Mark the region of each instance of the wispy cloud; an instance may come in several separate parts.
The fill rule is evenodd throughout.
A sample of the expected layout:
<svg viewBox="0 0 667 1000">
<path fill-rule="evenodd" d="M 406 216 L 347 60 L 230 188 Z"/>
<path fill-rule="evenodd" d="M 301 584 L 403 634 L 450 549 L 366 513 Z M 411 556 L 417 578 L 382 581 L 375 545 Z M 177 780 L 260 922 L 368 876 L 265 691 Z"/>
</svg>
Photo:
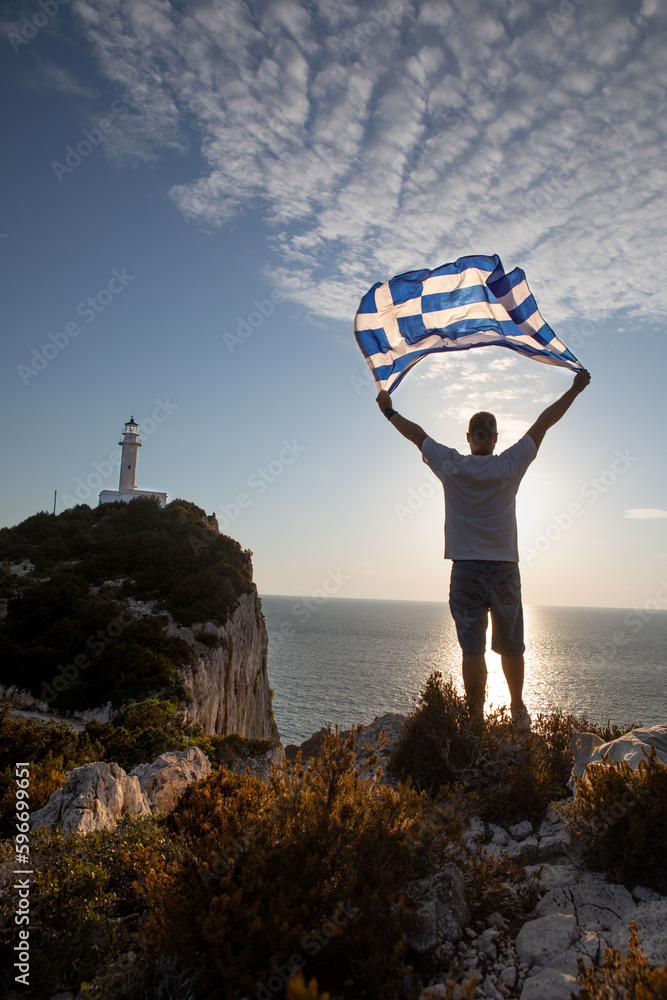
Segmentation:
<svg viewBox="0 0 667 1000">
<path fill-rule="evenodd" d="M 626 518 L 641 519 L 658 519 L 667 518 L 667 510 L 665 510 L 654 508 L 637 508 L 626 510 L 625 515 Z"/>
<path fill-rule="evenodd" d="M 30 64 L 30 73 L 25 75 L 24 80 L 26 85 L 32 89 L 43 90 L 54 90 L 69 96 L 92 99 L 97 96 L 94 90 L 80 81 L 68 70 L 48 60 L 44 60 L 36 56 Z"/>
<path fill-rule="evenodd" d="M 503 5 L 477 0 L 456 6 L 447 2 L 315 0 L 306 7 L 291 0 L 251 4 L 238 0 L 188 5 L 142 0 L 74 0 L 72 8 L 97 52 L 104 71 L 140 110 L 128 155 L 152 147 L 186 151 L 193 136 L 200 148 L 199 176 L 172 189 L 172 199 L 186 218 L 206 227 L 222 226 L 243 212 L 258 211 L 275 227 L 273 281 L 316 315 L 350 319 L 368 285 L 409 268 L 434 265 L 469 252 L 499 252 L 507 266 L 522 265 L 547 321 L 555 325 L 579 313 L 596 319 L 620 309 L 637 319 L 653 320 L 662 315 L 661 290 L 667 271 L 660 203 L 665 183 L 663 160 L 667 112 L 663 41 L 667 7 L 646 1 L 636 12 L 624 0 L 588 1 L 555 27 L 548 22 L 549 0 Z"/>
</svg>

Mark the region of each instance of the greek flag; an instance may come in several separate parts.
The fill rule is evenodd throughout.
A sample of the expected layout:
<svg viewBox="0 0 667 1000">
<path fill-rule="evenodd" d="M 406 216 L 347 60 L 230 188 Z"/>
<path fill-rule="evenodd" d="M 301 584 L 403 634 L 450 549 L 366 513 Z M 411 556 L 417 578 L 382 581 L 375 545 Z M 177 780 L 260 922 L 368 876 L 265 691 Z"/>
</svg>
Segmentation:
<svg viewBox="0 0 667 1000">
<path fill-rule="evenodd" d="M 463 350 L 490 345 L 507 347 L 540 362 L 578 370 L 583 367 L 544 321 L 527 284 L 524 271 L 517 267 L 506 275 L 498 255 L 470 255 L 434 269 L 406 272 L 383 283 L 377 282 L 361 299 L 354 326 L 356 339 L 378 387 L 392 392 L 413 365 L 428 354 Z"/>
</svg>

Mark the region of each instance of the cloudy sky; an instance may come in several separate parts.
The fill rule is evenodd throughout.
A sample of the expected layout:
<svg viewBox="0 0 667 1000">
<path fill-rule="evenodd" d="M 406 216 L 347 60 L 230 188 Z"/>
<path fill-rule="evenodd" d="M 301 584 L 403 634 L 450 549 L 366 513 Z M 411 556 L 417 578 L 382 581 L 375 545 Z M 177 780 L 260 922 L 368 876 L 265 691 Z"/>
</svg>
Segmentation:
<svg viewBox="0 0 667 1000">
<path fill-rule="evenodd" d="M 520 490 L 518 507 L 525 601 L 534 604 L 640 607 L 667 606 L 667 474 L 664 420 L 666 230 L 664 205 L 667 78 L 664 67 L 667 9 L 656 0 L 445 0 L 438 2 L 175 0 L 23 0 L 3 4 L 2 204 L 2 399 L 6 406 L 1 524 L 10 525 L 54 503 L 96 502 L 99 489 L 117 489 L 117 440 L 131 413 L 143 428 L 136 486 L 194 500 L 252 552 L 260 593 L 308 595 L 335 577 L 336 596 L 446 600 L 448 569 L 442 558 L 442 492 L 415 449 L 388 425 L 374 403 L 376 393 L 351 331 L 356 306 L 369 286 L 408 269 L 436 266 L 466 254 L 499 254 L 507 269 L 521 266 L 546 320 L 592 374 L 592 384 L 545 441 Z M 517 441 L 543 408 L 569 387 L 572 374 L 494 347 L 422 360 L 394 393 L 394 405 L 438 440 L 464 451 L 466 419 L 478 408 L 497 412 L 501 449 Z"/>
</svg>

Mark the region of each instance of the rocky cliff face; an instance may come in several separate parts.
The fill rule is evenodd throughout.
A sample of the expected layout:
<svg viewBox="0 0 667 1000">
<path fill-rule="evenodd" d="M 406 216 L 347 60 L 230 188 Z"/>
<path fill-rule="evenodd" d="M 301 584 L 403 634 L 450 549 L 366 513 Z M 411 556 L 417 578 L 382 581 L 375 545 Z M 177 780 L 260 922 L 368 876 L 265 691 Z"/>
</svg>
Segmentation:
<svg viewBox="0 0 667 1000">
<path fill-rule="evenodd" d="M 272 699 L 267 672 L 268 637 L 257 591 L 254 586 L 251 593 L 241 595 L 237 608 L 223 627 L 209 622 L 202 627 L 195 626 L 195 630 L 178 625 L 169 617 L 168 631 L 181 637 L 193 648 L 194 662 L 180 669 L 181 678 L 194 700 L 186 706 L 189 722 L 200 724 L 207 735 L 226 735 L 233 732 L 252 738 L 278 738 L 278 731 L 272 715 Z M 44 720 L 65 721 L 79 730 L 92 719 L 107 721 L 112 715 L 110 704 L 96 709 L 65 713 L 57 710 L 24 690 L 0 685 L 0 701 L 10 702 L 16 711 Z M 142 602 L 129 598 L 123 602 L 132 618 L 160 613 L 156 602 Z"/>
<path fill-rule="evenodd" d="M 252 592 L 241 596 L 238 606 L 227 623 L 220 627 L 208 623 L 204 630 L 195 636 L 190 629 L 178 628 L 178 634 L 188 639 L 196 653 L 194 662 L 181 670 L 183 681 L 193 698 L 187 709 L 189 720 L 202 726 L 206 734 L 223 735 L 234 732 L 253 738 L 278 737 L 278 732 L 272 714 L 267 668 L 268 637 L 256 588 Z M 202 636 L 206 642 L 197 641 Z"/>
</svg>

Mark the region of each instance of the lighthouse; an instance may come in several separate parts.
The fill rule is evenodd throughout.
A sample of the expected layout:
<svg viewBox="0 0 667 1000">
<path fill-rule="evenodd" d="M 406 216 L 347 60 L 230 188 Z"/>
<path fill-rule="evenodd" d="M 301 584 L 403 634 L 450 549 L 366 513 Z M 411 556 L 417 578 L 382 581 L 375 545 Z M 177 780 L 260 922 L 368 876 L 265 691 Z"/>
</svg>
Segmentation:
<svg viewBox="0 0 667 1000">
<path fill-rule="evenodd" d="M 159 499 L 161 507 L 166 507 L 167 494 L 163 492 L 140 490 L 135 487 L 138 448 L 141 444 L 138 424 L 132 415 L 124 426 L 119 444 L 121 448 L 119 487 L 117 491 L 105 490 L 99 493 L 99 504 L 119 501 L 128 502 L 138 496 L 153 496 Z"/>
<path fill-rule="evenodd" d="M 125 424 L 120 445 L 122 450 L 121 457 L 119 488 L 119 492 L 133 491 L 135 487 L 137 451 L 141 444 L 139 437 L 139 428 L 132 415 L 129 421 Z"/>
</svg>

